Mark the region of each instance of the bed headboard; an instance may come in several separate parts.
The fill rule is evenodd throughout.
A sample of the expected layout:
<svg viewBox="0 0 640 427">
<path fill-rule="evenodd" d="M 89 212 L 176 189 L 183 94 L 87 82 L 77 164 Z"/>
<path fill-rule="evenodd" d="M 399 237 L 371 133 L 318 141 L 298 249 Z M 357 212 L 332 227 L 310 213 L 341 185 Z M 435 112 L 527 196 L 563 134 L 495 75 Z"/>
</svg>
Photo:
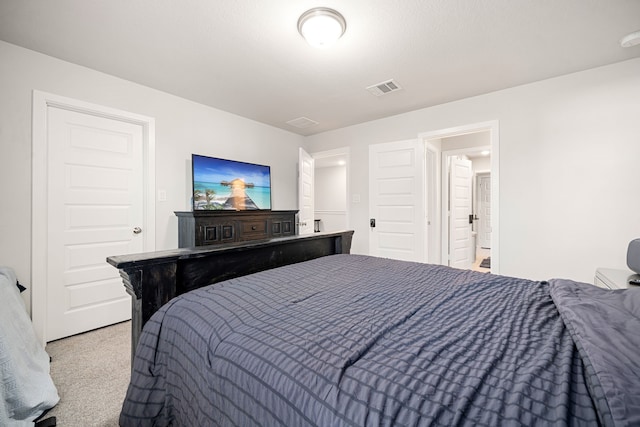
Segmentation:
<svg viewBox="0 0 640 427">
<path fill-rule="evenodd" d="M 223 245 L 197 247 L 108 257 L 107 262 L 119 269 L 126 290 L 132 297 L 132 354 L 133 356 L 143 326 L 158 309 L 172 298 L 185 292 L 225 280 L 273 268 L 335 254 L 350 254 L 353 231 L 349 231 L 318 233 Z"/>
</svg>

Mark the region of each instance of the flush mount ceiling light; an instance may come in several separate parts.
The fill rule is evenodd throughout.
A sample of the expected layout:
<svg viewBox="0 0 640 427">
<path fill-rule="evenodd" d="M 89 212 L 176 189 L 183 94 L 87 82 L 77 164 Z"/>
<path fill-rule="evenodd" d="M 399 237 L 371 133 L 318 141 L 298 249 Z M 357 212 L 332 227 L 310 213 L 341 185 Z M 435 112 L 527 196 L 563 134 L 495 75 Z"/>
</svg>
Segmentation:
<svg viewBox="0 0 640 427">
<path fill-rule="evenodd" d="M 634 46 L 640 44 L 640 31 L 636 31 L 627 35 L 620 40 L 620 45 L 623 47 L 629 47 Z"/>
<path fill-rule="evenodd" d="M 344 33 L 346 29 L 346 22 L 343 16 L 338 12 L 330 8 L 318 7 L 309 10 L 302 14 L 298 21 L 298 31 L 307 41 L 311 45 L 315 47 L 326 47 L 336 42 Z"/>
</svg>

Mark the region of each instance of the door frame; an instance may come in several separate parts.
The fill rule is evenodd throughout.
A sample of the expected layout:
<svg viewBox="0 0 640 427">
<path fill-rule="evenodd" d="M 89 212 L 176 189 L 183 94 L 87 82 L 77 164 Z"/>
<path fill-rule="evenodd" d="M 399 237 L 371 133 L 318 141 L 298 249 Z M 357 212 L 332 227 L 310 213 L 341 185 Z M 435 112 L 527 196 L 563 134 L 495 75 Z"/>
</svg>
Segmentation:
<svg viewBox="0 0 640 427">
<path fill-rule="evenodd" d="M 499 151 L 499 120 L 491 120 L 493 121 L 482 122 L 437 130 L 421 133 L 418 136 L 426 147 L 429 140 L 444 138 L 485 131 L 489 131 L 490 146 L 491 152 L 491 182 L 492 212 L 491 225 L 492 229 L 491 242 L 491 272 L 498 275 L 500 271 L 499 228 Z M 446 206 L 444 202 L 445 194 L 440 194 L 442 212 L 439 219 L 440 225 L 440 229 L 444 230 L 446 214 Z M 445 175 L 445 161 L 446 155 L 453 154 L 453 151 L 461 151 L 469 152 L 475 149 L 475 147 L 469 149 L 455 150 L 449 151 L 443 150 L 441 153 L 442 162 L 441 169 L 441 174 Z M 445 235 L 441 234 L 442 251 L 441 262 L 444 265 L 446 261 L 444 249 L 446 243 L 446 249 L 448 254 L 448 239 L 445 239 Z M 425 235 L 425 240 L 429 237 Z"/>
<path fill-rule="evenodd" d="M 155 251 L 155 119 L 145 116 L 40 91 L 34 90 L 32 96 L 33 105 L 32 122 L 32 154 L 31 271 L 31 306 L 32 322 L 37 336 L 42 344 L 46 344 L 45 325 L 47 314 L 47 305 L 48 225 L 47 198 L 48 188 L 47 184 L 48 170 L 48 142 L 47 138 L 48 118 L 48 108 L 53 107 L 129 123 L 141 126 L 143 131 L 143 203 L 144 251 Z"/>
<path fill-rule="evenodd" d="M 433 264 L 441 264 L 441 234 L 439 229 L 441 218 L 441 199 L 440 195 L 441 191 L 441 148 L 434 145 L 425 139 L 425 186 L 426 238 L 426 262 Z"/>
</svg>

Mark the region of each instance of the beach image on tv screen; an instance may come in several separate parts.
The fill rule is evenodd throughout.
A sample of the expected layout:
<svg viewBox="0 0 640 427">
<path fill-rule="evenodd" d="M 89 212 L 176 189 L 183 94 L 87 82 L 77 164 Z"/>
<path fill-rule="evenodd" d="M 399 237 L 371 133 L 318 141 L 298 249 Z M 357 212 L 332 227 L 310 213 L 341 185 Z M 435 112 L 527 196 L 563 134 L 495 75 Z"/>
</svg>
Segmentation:
<svg viewBox="0 0 640 427">
<path fill-rule="evenodd" d="M 192 155 L 193 177 L 193 210 L 248 210 L 271 209 L 270 167 L 266 166 L 196 155 Z"/>
</svg>

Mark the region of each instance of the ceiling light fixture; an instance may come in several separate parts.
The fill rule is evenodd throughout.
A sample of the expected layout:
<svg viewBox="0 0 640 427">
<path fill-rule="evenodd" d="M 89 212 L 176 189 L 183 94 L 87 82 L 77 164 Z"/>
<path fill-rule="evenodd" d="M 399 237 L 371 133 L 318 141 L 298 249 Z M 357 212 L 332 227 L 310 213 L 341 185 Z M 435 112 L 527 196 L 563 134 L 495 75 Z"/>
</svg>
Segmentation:
<svg viewBox="0 0 640 427">
<path fill-rule="evenodd" d="M 334 43 L 343 35 L 346 30 L 346 22 L 343 16 L 338 12 L 332 9 L 323 7 L 318 7 L 309 10 L 302 14 L 298 21 L 298 31 L 306 40 L 311 45 L 315 47 L 325 47 Z"/>
<path fill-rule="evenodd" d="M 640 31 L 636 31 L 627 35 L 620 40 L 620 45 L 623 47 L 631 47 L 640 44 Z"/>
</svg>

